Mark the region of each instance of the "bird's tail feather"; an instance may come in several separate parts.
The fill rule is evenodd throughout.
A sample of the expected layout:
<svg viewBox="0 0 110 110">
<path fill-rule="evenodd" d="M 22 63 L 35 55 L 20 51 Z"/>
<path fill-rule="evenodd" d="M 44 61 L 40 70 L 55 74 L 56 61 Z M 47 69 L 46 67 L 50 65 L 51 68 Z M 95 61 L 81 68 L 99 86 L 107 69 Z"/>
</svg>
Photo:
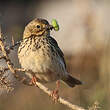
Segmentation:
<svg viewBox="0 0 110 110">
<path fill-rule="evenodd" d="M 69 76 L 65 79 L 63 79 L 64 82 L 71 87 L 74 87 L 76 85 L 81 85 L 83 83 L 81 81 L 75 78 L 70 75 L 67 75 Z"/>
</svg>

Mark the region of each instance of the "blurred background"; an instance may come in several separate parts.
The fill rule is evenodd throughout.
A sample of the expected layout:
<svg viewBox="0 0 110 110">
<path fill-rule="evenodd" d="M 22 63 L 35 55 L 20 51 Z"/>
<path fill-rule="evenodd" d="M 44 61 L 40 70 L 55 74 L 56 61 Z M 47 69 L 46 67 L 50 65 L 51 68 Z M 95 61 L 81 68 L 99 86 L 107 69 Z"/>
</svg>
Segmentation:
<svg viewBox="0 0 110 110">
<path fill-rule="evenodd" d="M 96 100 L 101 108 L 98 110 L 110 110 L 110 80 L 110 47 L 109 49 L 110 43 L 110 4 L 110 0 L 34 0 L 12 0 L 8 1 L 4 0 L 0 2 L 0 22 L 2 26 L 2 31 L 4 35 L 8 37 L 7 43 L 10 45 L 11 38 L 13 35 L 15 42 L 21 40 L 24 28 L 28 22 L 35 18 L 46 18 L 50 23 L 53 18 L 57 20 L 60 26 L 60 30 L 57 32 L 52 31 L 51 35 L 57 40 L 60 47 L 64 52 L 68 70 L 71 74 L 79 79 L 85 83 L 81 86 L 78 86 L 74 88 L 69 88 L 66 84 L 61 83 L 60 92 L 60 96 L 61 96 L 73 103 L 81 106 L 87 108 L 93 104 Z M 0 110 L 41 110 L 45 109 L 46 110 L 68 110 L 68 108 L 60 104 L 54 104 L 50 98 L 47 95 L 37 88 L 33 87 L 29 87 L 22 84 L 15 82 L 17 83 L 12 84 L 15 89 L 11 93 L 7 93 L 4 87 L 0 87 Z M 15 64 L 18 68 L 19 64 L 17 57 L 17 47 L 10 56 Z M 8 73 L 8 80 L 16 82 L 9 71 Z M 46 86 L 52 89 L 55 87 L 55 83 L 50 84 L 46 84 Z M 5 62 L 1 60 L 0 65 L 2 67 L 6 66 Z"/>
</svg>

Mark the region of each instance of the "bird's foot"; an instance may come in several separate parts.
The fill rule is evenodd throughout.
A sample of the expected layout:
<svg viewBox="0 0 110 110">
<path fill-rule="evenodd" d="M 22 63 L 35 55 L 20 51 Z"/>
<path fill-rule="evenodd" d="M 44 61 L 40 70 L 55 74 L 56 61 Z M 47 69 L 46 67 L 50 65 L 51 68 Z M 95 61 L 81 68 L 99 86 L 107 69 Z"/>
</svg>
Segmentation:
<svg viewBox="0 0 110 110">
<path fill-rule="evenodd" d="M 58 92 L 59 93 L 58 89 L 54 89 L 56 90 L 53 90 L 50 96 L 52 97 L 52 99 L 55 103 L 58 102 L 59 96 Z"/>
<path fill-rule="evenodd" d="M 31 80 L 30 83 L 32 85 L 34 85 L 38 87 L 36 83 L 37 81 L 37 77 L 34 75 Z"/>
<path fill-rule="evenodd" d="M 52 91 L 51 95 L 50 95 L 55 103 L 58 102 L 59 96 L 58 92 L 59 93 L 60 82 L 59 79 L 56 83 L 56 89 Z"/>
</svg>

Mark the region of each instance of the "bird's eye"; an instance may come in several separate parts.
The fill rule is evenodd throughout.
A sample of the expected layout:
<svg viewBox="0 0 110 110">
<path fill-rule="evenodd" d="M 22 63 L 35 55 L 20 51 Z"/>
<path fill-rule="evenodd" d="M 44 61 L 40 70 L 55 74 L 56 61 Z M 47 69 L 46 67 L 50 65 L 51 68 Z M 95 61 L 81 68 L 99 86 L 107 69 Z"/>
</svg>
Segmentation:
<svg viewBox="0 0 110 110">
<path fill-rule="evenodd" d="M 37 28 L 40 28 L 40 25 L 37 25 Z"/>
</svg>

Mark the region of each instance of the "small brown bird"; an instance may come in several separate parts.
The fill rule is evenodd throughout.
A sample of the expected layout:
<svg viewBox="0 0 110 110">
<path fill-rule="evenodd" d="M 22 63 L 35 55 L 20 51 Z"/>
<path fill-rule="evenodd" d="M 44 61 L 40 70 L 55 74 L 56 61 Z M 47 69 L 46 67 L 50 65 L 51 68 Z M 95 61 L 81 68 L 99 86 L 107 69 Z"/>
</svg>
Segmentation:
<svg viewBox="0 0 110 110">
<path fill-rule="evenodd" d="M 73 86 L 82 84 L 81 81 L 77 80 L 77 79 L 72 77 L 67 71 L 66 68 L 66 64 L 64 59 L 64 55 L 60 48 L 59 47 L 56 41 L 53 37 L 50 36 L 50 32 L 53 28 L 53 26 L 49 24 L 47 20 L 39 18 L 40 19 L 35 19 L 32 21 L 26 26 L 24 31 L 23 40 L 20 45 L 18 51 L 18 55 L 19 61 L 23 69 L 31 70 L 33 74 L 33 76 L 30 75 L 30 73 L 26 73 L 32 80 L 33 82 L 36 81 L 43 83 L 55 81 L 59 80 L 63 80 L 65 83 L 71 87 L 75 87 Z"/>
</svg>

